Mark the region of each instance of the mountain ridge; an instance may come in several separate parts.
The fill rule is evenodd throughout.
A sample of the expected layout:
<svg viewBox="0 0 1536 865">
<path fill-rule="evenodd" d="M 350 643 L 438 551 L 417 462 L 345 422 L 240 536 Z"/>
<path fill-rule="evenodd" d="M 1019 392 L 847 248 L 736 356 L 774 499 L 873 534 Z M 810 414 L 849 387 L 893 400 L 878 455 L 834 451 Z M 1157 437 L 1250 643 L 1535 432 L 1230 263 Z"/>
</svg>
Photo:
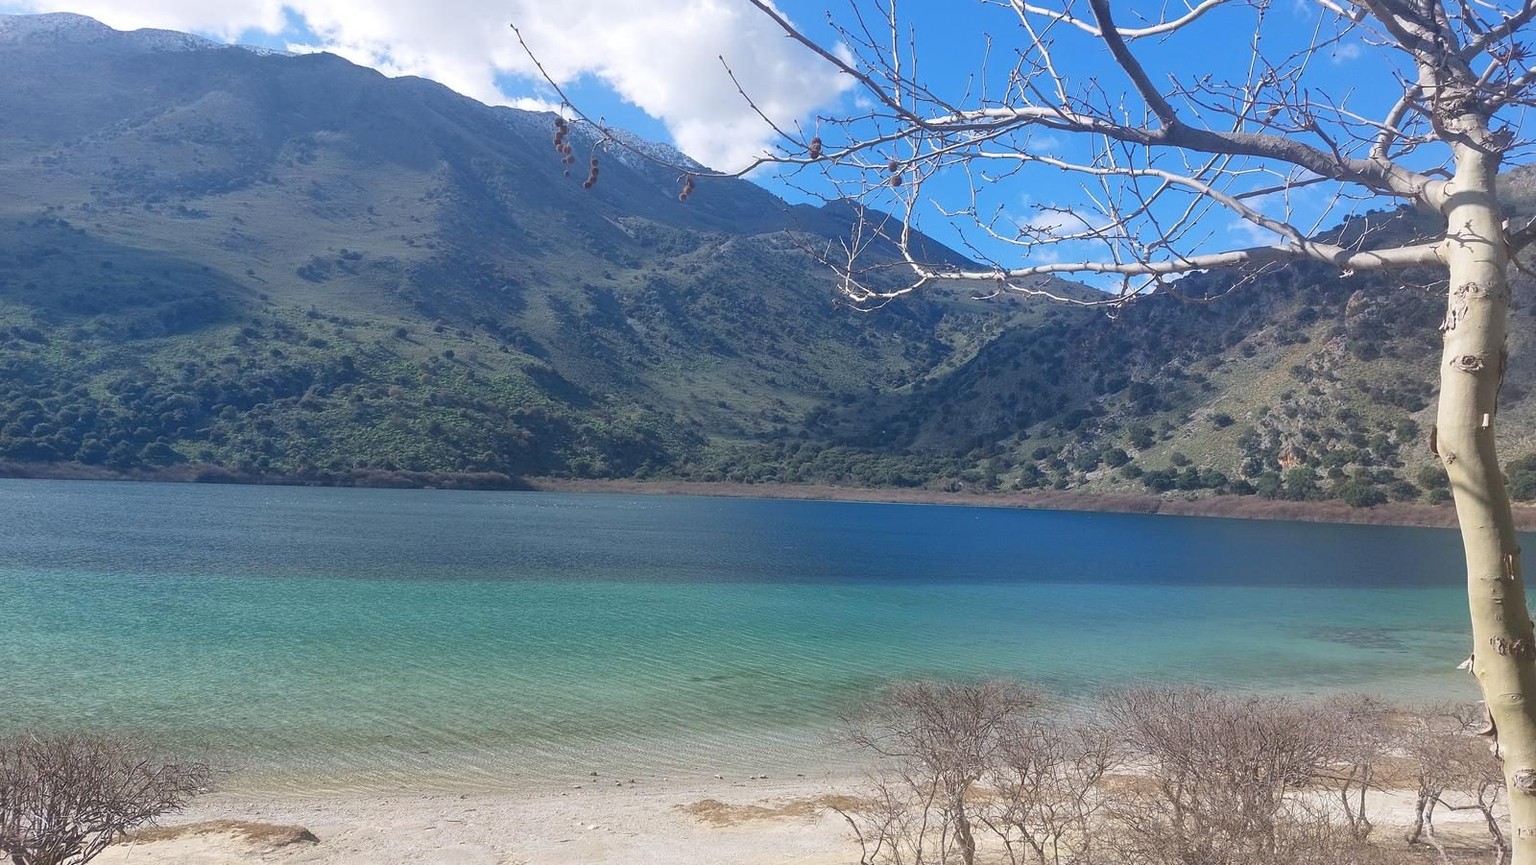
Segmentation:
<svg viewBox="0 0 1536 865">
<path fill-rule="evenodd" d="M 24 409 L 6 428 L 11 458 L 109 461 L 120 468 L 184 460 L 306 477 L 361 468 L 411 471 L 604 472 L 685 458 L 708 436 L 737 430 L 744 400 L 773 416 L 749 424 L 785 423 L 807 402 L 807 379 L 867 379 L 913 345 L 912 315 L 886 318 L 872 327 L 807 312 L 830 305 L 833 280 L 781 234 L 845 226 L 837 210 L 794 208 L 742 180 L 718 182 L 686 204 L 676 200 L 676 173 L 645 162 L 610 158 L 590 129 L 574 132 L 577 145 L 606 164 L 601 183 L 589 192 L 567 176 L 550 142 L 554 116 L 485 106 L 421 79 L 390 79 L 336 57 L 209 50 L 141 51 L 135 37 L 63 18 L 68 27 L 6 27 L 32 36 L 0 43 L 9 76 L 0 88 L 0 112 L 19 119 L 0 130 L 0 216 L 10 227 L 0 241 L 0 294 L 13 352 L 9 380 L 33 389 L 9 396 L 12 408 L 47 396 L 60 408 Z M 157 402 L 173 394 L 193 423 L 158 424 Z M 156 414 L 126 430 L 101 424 L 106 403 L 119 415 Z M 806 322 L 786 334 L 763 326 L 777 309 Z M 766 343 L 746 354 L 716 334 L 727 331 Z M 785 359 L 808 351 L 825 361 L 820 372 Z M 883 344 L 860 359 L 853 342 L 874 336 Z M 675 382 L 679 365 L 701 368 L 695 382 Z M 925 337 L 923 352 L 949 350 Z"/>
<path fill-rule="evenodd" d="M 334 483 L 394 477 L 427 484 L 435 476 L 641 478 L 1009 490 L 1053 489 L 1195 497 L 1220 492 L 1295 499 L 1432 500 L 1445 494 L 1421 441 L 1430 420 L 1440 298 L 1372 273 L 1345 279 L 1314 264 L 1279 269 L 1232 293 L 1228 275 L 1200 274 L 1128 307 L 1115 318 L 1026 298 L 972 299 L 964 289 L 911 296 L 870 315 L 837 308 L 835 279 L 804 248 L 843 237 L 855 216 L 847 203 L 788 204 L 744 180 L 710 180 L 679 202 L 680 168 L 624 157 L 590 128 L 573 127 L 578 169 L 569 176 L 553 146 L 554 115 L 484 105 L 424 79 L 389 78 L 331 55 L 289 55 L 93 28 L 72 17 L 20 25 L 0 16 L 0 117 L 0 236 L 0 461 Z M 1536 372 L 1527 344 L 1532 287 L 1520 277 L 1502 437 L 1511 456 L 1536 449 L 1536 402 L 1524 397 Z M 1517 210 L 1535 211 L 1529 171 L 1505 178 Z M 1396 212 L 1361 216 L 1410 231 L 1418 215 Z M 589 191 L 580 183 L 594 157 L 602 177 Z"/>
</svg>

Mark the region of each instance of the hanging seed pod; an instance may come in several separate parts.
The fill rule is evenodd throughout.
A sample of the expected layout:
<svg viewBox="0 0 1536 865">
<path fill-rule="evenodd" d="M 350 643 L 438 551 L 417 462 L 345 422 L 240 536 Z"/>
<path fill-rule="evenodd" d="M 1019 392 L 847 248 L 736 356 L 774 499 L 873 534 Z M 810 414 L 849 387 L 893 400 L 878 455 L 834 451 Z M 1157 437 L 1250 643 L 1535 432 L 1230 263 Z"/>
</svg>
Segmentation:
<svg viewBox="0 0 1536 865">
<path fill-rule="evenodd" d="M 895 174 L 890 177 L 890 185 L 893 187 L 901 187 L 903 184 L 903 177 L 899 174 Z"/>
<path fill-rule="evenodd" d="M 679 201 L 686 201 L 691 195 L 694 189 L 694 177 L 690 174 L 684 174 L 682 180 L 682 188 L 678 196 Z"/>
<path fill-rule="evenodd" d="M 820 158 L 822 154 L 823 143 L 821 137 L 817 136 L 810 141 L 808 153 L 810 159 L 815 160 Z"/>
<path fill-rule="evenodd" d="M 898 161 L 893 159 L 888 163 L 887 168 L 888 171 L 893 174 L 898 174 L 901 170 L 901 165 Z"/>
</svg>

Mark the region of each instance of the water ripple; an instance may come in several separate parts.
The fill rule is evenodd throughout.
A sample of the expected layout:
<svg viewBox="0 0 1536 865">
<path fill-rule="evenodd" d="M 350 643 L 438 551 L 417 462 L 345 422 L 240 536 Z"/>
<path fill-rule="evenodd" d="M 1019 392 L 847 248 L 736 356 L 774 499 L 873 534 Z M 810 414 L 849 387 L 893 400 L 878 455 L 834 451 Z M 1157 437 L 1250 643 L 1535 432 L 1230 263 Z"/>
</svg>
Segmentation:
<svg viewBox="0 0 1536 865">
<path fill-rule="evenodd" d="M 7 482 L 0 487 L 17 518 L 0 525 L 0 728 L 65 726 L 132 731 L 240 766 L 234 784 L 283 790 L 487 787 L 518 781 L 556 783 L 597 770 L 605 778 L 787 773 L 827 762 L 824 737 L 847 702 L 897 678 L 1018 675 L 1072 699 L 1110 684 L 1154 680 L 1309 693 L 1356 688 L 1425 699 L 1461 695 L 1468 686 L 1450 669 L 1464 642 L 1454 551 L 1436 531 L 824 503 Z"/>
</svg>

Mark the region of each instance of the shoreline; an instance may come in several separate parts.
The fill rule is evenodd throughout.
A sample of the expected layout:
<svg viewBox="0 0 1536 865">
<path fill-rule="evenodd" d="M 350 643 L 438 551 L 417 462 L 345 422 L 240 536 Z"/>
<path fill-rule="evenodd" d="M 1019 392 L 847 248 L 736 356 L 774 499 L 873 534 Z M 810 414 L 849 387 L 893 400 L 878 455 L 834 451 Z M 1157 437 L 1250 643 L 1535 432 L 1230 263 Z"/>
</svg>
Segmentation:
<svg viewBox="0 0 1536 865">
<path fill-rule="evenodd" d="M 1457 524 L 1454 506 L 1395 502 L 1359 509 L 1340 501 L 1299 502 L 1246 496 L 1191 496 L 1065 491 L 999 492 L 948 492 L 924 488 L 879 488 L 810 484 L 715 482 L 676 480 L 588 479 L 512 476 L 478 473 L 362 472 L 325 479 L 239 475 L 217 467 L 186 465 L 160 471 L 121 472 L 97 467 L 0 461 L 0 478 L 24 480 L 70 480 L 401 489 L 587 493 L 770 499 L 864 503 L 912 504 L 1178 516 L 1438 528 L 1454 528 Z M 1514 504 L 1516 529 L 1536 532 L 1536 505 Z"/>
<path fill-rule="evenodd" d="M 1138 494 L 1047 491 L 1003 493 L 947 492 L 925 489 L 870 488 L 817 485 L 717 482 L 528 478 L 534 492 L 590 493 L 774 499 L 860 503 L 912 504 L 1102 513 L 1160 515 L 1436 528 L 1455 528 L 1456 516 L 1453 506 L 1395 502 L 1368 508 L 1355 508 L 1341 501 L 1301 502 L 1263 499 L 1256 496 L 1220 496 L 1177 498 Z M 1536 506 L 1514 506 L 1515 525 L 1521 531 L 1536 531 Z"/>
</svg>

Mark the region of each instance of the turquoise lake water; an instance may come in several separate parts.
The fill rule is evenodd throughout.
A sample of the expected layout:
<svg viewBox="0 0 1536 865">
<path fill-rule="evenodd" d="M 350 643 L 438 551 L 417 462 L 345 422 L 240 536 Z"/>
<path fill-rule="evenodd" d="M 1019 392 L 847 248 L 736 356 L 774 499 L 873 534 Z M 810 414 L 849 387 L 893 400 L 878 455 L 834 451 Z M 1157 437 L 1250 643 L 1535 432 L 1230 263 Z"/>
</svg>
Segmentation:
<svg viewBox="0 0 1536 865">
<path fill-rule="evenodd" d="M 0 726 L 128 731 L 182 747 L 203 748 L 237 769 L 229 785 L 296 790 L 495 785 L 510 779 L 556 779 L 601 769 L 606 777 L 788 770 L 827 760 L 823 738 L 848 700 L 897 678 L 1016 675 L 1072 700 L 1114 684 L 1155 681 L 1307 694 L 1361 689 L 1406 702 L 1472 698 L 1471 680 L 1453 667 L 1468 654 L 1459 540 L 1448 530 L 926 506 L 671 497 L 15 481 L 0 482 Z"/>
</svg>

